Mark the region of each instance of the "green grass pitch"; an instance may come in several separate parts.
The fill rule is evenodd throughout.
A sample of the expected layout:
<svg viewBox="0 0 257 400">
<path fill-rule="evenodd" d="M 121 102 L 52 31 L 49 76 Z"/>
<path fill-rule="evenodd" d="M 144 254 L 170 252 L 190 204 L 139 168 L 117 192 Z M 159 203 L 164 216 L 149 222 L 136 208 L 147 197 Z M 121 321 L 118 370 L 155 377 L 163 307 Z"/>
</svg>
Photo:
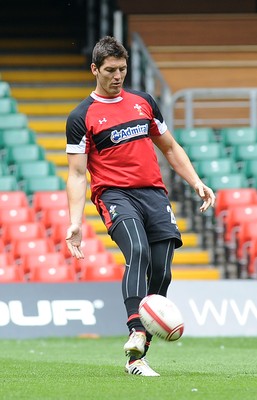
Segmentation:
<svg viewBox="0 0 257 400">
<path fill-rule="evenodd" d="M 148 357 L 151 366 L 160 373 L 162 377 L 143 377 L 124 374 L 124 366 L 126 359 L 123 353 L 123 344 L 127 338 L 123 337 L 94 339 L 70 338 L 58 338 L 35 340 L 0 340 L 0 400 L 7 400 L 128 400 L 132 399 L 149 400 L 253 400 L 257 398 L 257 338 L 193 338 L 183 337 L 178 341 L 170 343 L 154 338 Z"/>
</svg>

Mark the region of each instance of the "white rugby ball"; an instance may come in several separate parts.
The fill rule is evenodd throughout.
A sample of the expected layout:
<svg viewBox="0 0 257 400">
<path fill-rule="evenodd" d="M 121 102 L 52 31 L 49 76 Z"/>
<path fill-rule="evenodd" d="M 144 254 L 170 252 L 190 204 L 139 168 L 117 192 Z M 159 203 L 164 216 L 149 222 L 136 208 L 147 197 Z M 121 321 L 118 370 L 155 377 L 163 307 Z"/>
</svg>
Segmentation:
<svg viewBox="0 0 257 400">
<path fill-rule="evenodd" d="M 172 301 L 165 297 L 157 294 L 153 294 L 147 296 L 141 300 L 139 307 L 139 313 L 140 319 L 145 328 L 149 333 L 167 341 L 174 341 L 178 339 L 182 336 L 184 329 L 184 322 L 181 313 L 176 305 Z"/>
</svg>

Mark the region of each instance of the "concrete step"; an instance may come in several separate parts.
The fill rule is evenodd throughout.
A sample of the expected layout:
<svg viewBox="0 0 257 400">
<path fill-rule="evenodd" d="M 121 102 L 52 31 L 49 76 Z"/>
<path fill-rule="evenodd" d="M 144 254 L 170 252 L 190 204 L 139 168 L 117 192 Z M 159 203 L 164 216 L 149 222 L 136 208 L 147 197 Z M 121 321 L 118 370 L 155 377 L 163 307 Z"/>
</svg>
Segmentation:
<svg viewBox="0 0 257 400">
<path fill-rule="evenodd" d="M 77 87 L 73 86 L 62 87 L 56 86 L 57 87 L 43 85 L 45 86 L 37 87 L 33 86 L 29 87 L 11 87 L 11 94 L 18 102 L 21 100 L 60 100 L 75 101 L 79 102 L 86 97 L 92 92 L 91 88 L 81 86 Z"/>
<path fill-rule="evenodd" d="M 23 67 L 27 68 L 32 66 L 37 68 L 44 67 L 61 67 L 59 68 L 71 67 L 75 68 L 76 67 L 81 68 L 86 66 L 86 56 L 79 54 L 37 54 L 35 57 L 35 54 L 12 54 L 1 54 L 0 61 L 0 66 L 5 68 L 10 67 Z"/>
<path fill-rule="evenodd" d="M 86 70 L 71 69 L 65 70 L 55 70 L 51 69 L 41 70 L 26 69 L 24 70 L 20 70 L 18 74 L 16 70 L 5 70 L 1 72 L 1 76 L 2 80 L 7 81 L 11 84 L 20 83 L 59 83 L 63 82 L 64 84 L 75 82 L 83 83 L 90 82 L 94 81 L 92 73 L 90 71 Z"/>
<path fill-rule="evenodd" d="M 46 117 L 54 116 L 59 117 L 57 116 L 67 117 L 70 112 L 79 104 L 75 100 L 74 102 L 66 101 L 65 100 L 61 102 L 60 101 L 54 102 L 49 101 L 33 102 L 23 102 L 19 101 L 18 106 L 18 112 L 26 114 L 30 120 L 34 116 Z"/>
</svg>

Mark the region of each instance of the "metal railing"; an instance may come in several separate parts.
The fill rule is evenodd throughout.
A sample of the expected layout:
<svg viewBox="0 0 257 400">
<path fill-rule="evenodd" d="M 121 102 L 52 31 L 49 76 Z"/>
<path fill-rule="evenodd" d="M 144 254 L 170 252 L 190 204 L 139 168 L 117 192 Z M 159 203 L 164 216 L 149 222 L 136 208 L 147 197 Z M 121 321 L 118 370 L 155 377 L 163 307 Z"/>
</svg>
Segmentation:
<svg viewBox="0 0 257 400">
<path fill-rule="evenodd" d="M 247 107 L 249 111 L 249 117 L 244 120 L 244 124 L 253 127 L 257 127 L 257 88 L 200 88 L 186 89 L 178 91 L 173 94 L 172 98 L 171 115 L 172 113 L 171 122 L 171 129 L 173 130 L 175 127 L 175 118 L 174 116 L 177 103 L 182 101 L 182 105 L 184 108 L 184 126 L 187 128 L 192 128 L 196 125 L 194 117 L 194 102 L 198 100 L 204 100 L 208 101 L 213 100 L 229 100 L 233 101 L 242 100 L 248 100 Z M 239 122 L 234 119 L 233 124 L 237 124 Z M 230 106 L 233 107 L 233 104 Z"/>
<path fill-rule="evenodd" d="M 172 94 L 170 89 L 150 55 L 140 36 L 136 33 L 133 33 L 132 37 L 131 52 L 131 56 L 132 60 L 131 65 L 131 84 L 134 89 L 139 90 L 144 90 L 150 94 L 157 102 L 169 129 L 172 127 L 172 115 L 171 111 L 172 107 Z"/>
</svg>

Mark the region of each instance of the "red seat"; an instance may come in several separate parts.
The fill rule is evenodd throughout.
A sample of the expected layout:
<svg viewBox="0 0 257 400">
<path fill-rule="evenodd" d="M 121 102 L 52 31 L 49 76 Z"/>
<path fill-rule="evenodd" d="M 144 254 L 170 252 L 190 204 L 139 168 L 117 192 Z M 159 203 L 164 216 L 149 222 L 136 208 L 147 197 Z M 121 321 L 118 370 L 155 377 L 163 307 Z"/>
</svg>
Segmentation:
<svg viewBox="0 0 257 400">
<path fill-rule="evenodd" d="M 38 282 L 59 283 L 72 282 L 76 281 L 76 274 L 74 268 L 65 264 L 61 265 L 60 265 L 52 267 L 36 267 L 32 269 L 30 275 L 30 279 L 28 279 L 32 282 Z"/>
<path fill-rule="evenodd" d="M 124 267 L 119 265 L 113 264 L 105 264 L 104 266 L 90 265 L 86 266 L 81 272 L 80 276 L 80 280 L 85 281 L 121 281 L 123 277 L 124 271 Z"/>
<path fill-rule="evenodd" d="M 26 239 L 21 239 L 14 241 L 13 245 L 12 246 L 12 252 L 15 259 L 21 259 L 25 257 L 23 256 L 30 254 L 34 254 L 43 255 L 49 252 L 53 252 L 55 249 L 54 250 L 54 245 L 51 239 L 47 238 L 40 238 L 38 239 L 32 239 L 34 240 Z"/>
<path fill-rule="evenodd" d="M 51 208 L 46 210 L 45 209 L 41 215 L 41 219 L 40 219 L 45 226 L 46 228 L 50 228 L 55 225 L 58 224 L 62 224 L 67 226 L 65 227 L 68 227 L 70 223 L 69 211 L 68 208 L 57 208 L 51 209 Z"/>
<path fill-rule="evenodd" d="M 34 210 L 28 207 L 14 207 L 16 208 L 12 208 L 8 209 L 9 208 L 0 209 L 0 224 L 1 226 L 12 223 L 22 223 L 31 222 L 35 221 L 35 217 Z"/>
<path fill-rule="evenodd" d="M 215 215 L 217 217 L 219 216 L 221 212 L 225 211 L 230 207 L 236 205 L 244 205 L 257 203 L 257 192 L 255 188 L 241 188 L 239 189 L 226 189 L 218 190 L 216 194 Z"/>
<path fill-rule="evenodd" d="M 35 210 L 37 213 L 43 210 L 54 208 L 67 208 L 68 204 L 67 195 L 65 190 L 62 190 L 58 191 L 35 192 L 33 196 L 33 206 Z"/>
<path fill-rule="evenodd" d="M 67 235 L 67 229 L 69 225 L 61 223 L 60 223 L 53 225 L 51 229 L 51 237 L 53 240 L 55 244 L 57 244 L 64 243 Z M 86 239 L 96 237 L 93 227 L 85 222 L 83 222 L 82 227 L 82 237 Z"/>
<path fill-rule="evenodd" d="M 85 254 L 85 258 L 83 259 L 75 259 L 74 265 L 77 272 L 81 272 L 85 270 L 86 268 L 90 267 L 94 267 L 98 268 L 100 267 L 104 267 L 107 265 L 116 265 L 115 260 L 113 254 L 108 252 L 109 251 L 101 251 L 103 252 L 99 252 L 92 254 Z"/>
<path fill-rule="evenodd" d="M 7 208 L 27 207 L 29 206 L 28 199 L 24 191 L 12 191 L 10 192 L 0 192 L 0 209 Z"/>
<path fill-rule="evenodd" d="M 257 240 L 257 221 L 253 220 L 254 221 L 245 221 L 241 223 L 240 224 L 240 229 L 238 230 L 237 237 L 237 258 L 240 260 L 245 259 L 247 256 L 247 249 L 251 240 L 256 238 Z"/>
<path fill-rule="evenodd" d="M 105 248 L 101 240 L 96 236 L 97 237 L 83 239 L 81 243 L 81 247 L 85 257 L 87 257 L 91 255 L 95 255 L 97 253 L 106 251 L 105 250 Z M 64 243 L 60 250 L 64 255 L 65 258 L 69 258 L 72 256 L 71 255 L 66 244 L 67 243 Z"/>
<path fill-rule="evenodd" d="M 225 230 L 225 240 L 226 242 L 235 241 L 234 238 L 238 231 L 241 224 L 245 222 L 249 222 L 255 220 L 257 220 L 257 204 L 247 204 L 249 205 L 241 206 L 234 206 L 229 208 L 228 211 L 226 219 Z"/>
<path fill-rule="evenodd" d="M 0 267 L 4 267 L 12 265 L 14 265 L 14 259 L 11 253 L 3 252 L 1 253 L 0 254 Z"/>
<path fill-rule="evenodd" d="M 257 238 L 255 237 L 250 241 L 248 251 L 248 260 L 246 270 L 248 279 L 249 278 L 257 278 Z"/>
<path fill-rule="evenodd" d="M 28 273 L 35 268 L 40 267 L 54 267 L 60 265 L 65 264 L 65 260 L 63 254 L 62 254 L 58 252 L 48 252 L 50 253 L 40 254 L 27 254 L 23 257 L 22 262 L 23 269 L 25 273 Z"/>
<path fill-rule="evenodd" d="M 218 190 L 216 195 L 215 214 L 217 224 L 216 227 L 217 234 L 221 236 L 224 234 L 224 230 L 228 211 L 229 208 L 235 206 L 244 206 L 250 204 L 257 204 L 257 190 L 253 188 L 241 188 L 239 189 L 226 189 Z"/>
<path fill-rule="evenodd" d="M 257 222 L 257 204 L 253 205 L 241 206 L 234 206 L 228 209 L 226 220 L 225 229 L 223 248 L 224 248 L 226 262 L 230 262 L 234 263 L 238 261 L 236 259 L 238 235 L 242 224 L 246 222 L 255 221 Z"/>
<path fill-rule="evenodd" d="M 2 237 L 6 245 L 13 241 L 21 239 L 34 239 L 46 237 L 46 232 L 44 227 L 41 223 L 37 222 L 25 222 L 21 223 L 17 223 L 7 224 L 3 229 Z"/>
<path fill-rule="evenodd" d="M 0 267 L 0 283 L 10 283 L 21 282 L 25 282 L 23 273 L 22 269 L 17 266 L 11 265 L 10 266 L 6 266 Z"/>
</svg>

